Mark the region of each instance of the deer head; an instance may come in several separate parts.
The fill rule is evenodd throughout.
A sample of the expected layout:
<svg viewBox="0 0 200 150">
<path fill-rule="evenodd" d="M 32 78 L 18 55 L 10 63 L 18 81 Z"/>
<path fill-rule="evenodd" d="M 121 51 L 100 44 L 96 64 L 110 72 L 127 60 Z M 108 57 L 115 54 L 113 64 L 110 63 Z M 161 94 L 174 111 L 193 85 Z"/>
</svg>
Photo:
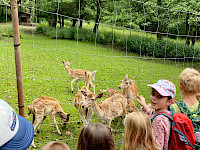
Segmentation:
<svg viewBox="0 0 200 150">
<path fill-rule="evenodd" d="M 93 93 L 89 93 L 89 94 L 84 91 L 81 91 L 84 96 L 85 96 L 85 100 L 83 101 L 82 108 L 83 108 L 87 107 L 85 108 L 91 107 L 92 103 L 93 105 L 94 103 L 97 99 L 102 97 L 103 95 L 103 93 L 98 94 L 96 95 Z"/>
</svg>

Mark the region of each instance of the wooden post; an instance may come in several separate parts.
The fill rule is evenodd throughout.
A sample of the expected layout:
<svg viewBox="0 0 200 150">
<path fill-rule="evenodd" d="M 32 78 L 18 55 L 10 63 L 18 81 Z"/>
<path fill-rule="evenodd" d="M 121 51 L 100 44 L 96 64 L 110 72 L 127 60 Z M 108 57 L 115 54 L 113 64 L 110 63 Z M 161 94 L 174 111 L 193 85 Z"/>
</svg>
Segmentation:
<svg viewBox="0 0 200 150">
<path fill-rule="evenodd" d="M 18 96 L 19 115 L 22 115 L 20 116 L 25 117 L 24 107 L 23 90 L 22 76 L 21 61 L 20 44 L 20 38 L 19 29 L 18 12 L 17 0 L 12 0 L 11 5 L 11 13 L 12 17 L 13 33 L 14 45 L 15 57 L 16 73 L 17 86 Z"/>
</svg>

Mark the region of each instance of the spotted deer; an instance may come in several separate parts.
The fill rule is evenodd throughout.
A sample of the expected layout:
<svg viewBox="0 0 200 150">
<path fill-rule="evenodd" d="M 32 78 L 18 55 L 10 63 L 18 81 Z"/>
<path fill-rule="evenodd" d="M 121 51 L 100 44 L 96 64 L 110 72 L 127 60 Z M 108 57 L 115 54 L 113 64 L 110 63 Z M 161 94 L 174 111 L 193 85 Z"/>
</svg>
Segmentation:
<svg viewBox="0 0 200 150">
<path fill-rule="evenodd" d="M 94 90 L 94 94 L 95 92 L 95 86 L 92 82 L 92 80 L 95 80 L 95 75 L 97 71 L 98 70 L 96 70 L 92 72 L 87 70 L 81 69 L 70 69 L 70 64 L 73 62 L 66 62 L 62 61 L 63 65 L 64 63 L 65 68 L 67 71 L 69 75 L 72 79 L 71 84 L 71 89 L 73 94 L 73 84 L 76 80 L 78 89 L 79 91 L 79 87 L 78 82 L 80 80 L 85 80 L 87 85 L 88 86 L 92 86 Z M 87 74 L 87 76 L 84 75 Z"/>
<path fill-rule="evenodd" d="M 65 113 L 61 106 L 60 105 L 58 100 L 50 97 L 41 96 L 41 97 L 34 100 L 33 100 L 32 104 L 28 106 L 29 114 L 29 116 L 32 112 L 33 116 L 33 125 L 35 132 L 35 136 L 36 134 L 36 128 L 39 124 L 40 122 L 42 123 L 48 114 L 49 115 L 50 115 L 53 121 L 54 122 L 58 133 L 61 135 L 61 133 L 58 127 L 57 122 L 55 116 L 56 115 L 61 118 L 62 121 L 65 126 L 67 121 L 68 123 L 70 114 L 69 113 Z M 38 128 L 38 133 L 39 131 L 40 125 Z"/>
<path fill-rule="evenodd" d="M 74 104 L 79 113 L 79 116 L 82 120 L 85 126 L 86 125 L 90 123 L 90 120 L 93 114 L 93 110 L 91 108 L 83 107 L 82 106 L 85 101 L 85 97 L 82 93 L 81 91 L 82 91 L 88 94 L 92 92 L 88 89 L 88 87 L 87 86 L 83 86 L 75 95 L 74 102 Z"/>
<path fill-rule="evenodd" d="M 120 94 L 116 94 L 108 98 L 107 98 L 100 103 L 102 104 L 98 104 L 97 101 L 97 99 L 102 97 L 103 93 L 98 94 L 96 95 L 93 93 L 91 93 L 87 94 L 86 92 L 82 91 L 83 95 L 86 97 L 86 101 L 85 102 L 82 106 L 83 107 L 92 108 L 95 113 L 96 113 L 97 117 L 101 119 L 102 121 L 105 120 L 109 127 L 110 127 L 112 120 L 115 118 L 122 118 L 122 116 L 125 112 L 124 97 Z M 119 124 L 121 120 L 119 119 L 117 124 L 116 129 L 117 129 Z"/>
<path fill-rule="evenodd" d="M 133 77 L 129 79 L 127 73 L 119 86 L 119 90 L 120 89 L 122 90 L 122 94 L 127 98 L 133 100 L 135 100 L 139 94 L 138 88 L 137 87 L 134 81 L 132 80 L 136 77 Z"/>
<path fill-rule="evenodd" d="M 121 83 L 118 87 L 122 90 L 122 93 L 119 91 L 115 89 L 109 88 L 106 90 L 101 90 L 99 91 L 106 92 L 107 92 L 107 96 L 110 97 L 116 94 L 122 94 L 126 100 L 125 103 L 126 101 L 125 107 L 126 105 L 126 114 L 130 113 L 134 111 L 136 111 L 139 109 L 135 106 L 134 101 L 137 97 L 139 94 L 138 89 L 134 81 L 133 82 L 134 77 L 133 77 L 130 79 L 128 79 L 128 75 L 125 75 L 125 76 Z"/>
</svg>

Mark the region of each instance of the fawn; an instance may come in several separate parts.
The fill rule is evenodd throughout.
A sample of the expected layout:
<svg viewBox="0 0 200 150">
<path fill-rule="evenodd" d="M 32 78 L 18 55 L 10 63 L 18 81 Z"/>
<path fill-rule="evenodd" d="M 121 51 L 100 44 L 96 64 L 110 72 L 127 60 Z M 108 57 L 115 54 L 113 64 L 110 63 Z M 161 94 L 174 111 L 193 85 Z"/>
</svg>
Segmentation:
<svg viewBox="0 0 200 150">
<path fill-rule="evenodd" d="M 89 108 L 91 107 L 98 117 L 106 121 L 109 127 L 110 127 L 111 123 L 113 119 L 118 117 L 122 118 L 122 116 L 125 112 L 124 97 L 120 94 L 116 94 L 108 98 L 107 98 L 100 103 L 102 104 L 98 104 L 96 100 L 102 97 L 103 93 L 98 94 L 96 95 L 93 93 L 91 93 L 87 94 L 86 92 L 82 91 L 82 93 L 86 98 L 85 103 L 82 104 L 82 107 L 86 107 Z M 117 129 L 119 124 L 121 120 L 118 120 L 118 122 L 116 128 Z"/>
<path fill-rule="evenodd" d="M 71 89 L 73 94 L 73 84 L 76 80 L 78 89 L 79 91 L 79 87 L 78 82 L 80 80 L 85 80 L 87 85 L 88 86 L 92 86 L 94 90 L 94 94 L 95 92 L 95 86 L 92 82 L 92 80 L 96 79 L 95 78 L 95 75 L 97 71 L 98 70 L 96 70 L 92 72 L 87 70 L 81 69 L 70 69 L 70 64 L 73 62 L 66 62 L 62 61 L 63 65 L 64 63 L 65 68 L 67 71 L 69 75 L 72 79 L 71 84 Z M 87 76 L 85 75 L 86 73 L 87 75 Z"/>
<path fill-rule="evenodd" d="M 36 134 L 36 128 L 40 122 L 42 123 L 48 114 L 49 115 L 50 115 L 53 121 L 54 122 L 58 133 L 61 135 L 61 133 L 57 125 L 56 119 L 55 116 L 56 115 L 61 118 L 62 121 L 65 126 L 67 121 L 68 123 L 70 114 L 64 112 L 64 111 L 60 105 L 57 99 L 56 99 L 49 97 L 41 96 L 43 97 L 38 98 L 33 101 L 31 105 L 28 106 L 29 114 L 29 116 L 32 112 L 33 116 L 33 125 L 35 132 L 35 136 Z M 38 131 L 40 127 L 39 125 L 38 129 Z"/>
<path fill-rule="evenodd" d="M 127 73 L 119 86 L 119 89 L 122 89 L 122 94 L 127 98 L 133 100 L 135 100 L 139 94 L 138 89 L 134 81 L 133 80 L 135 77 L 130 78 L 132 79 L 128 79 L 128 76 Z"/>
<path fill-rule="evenodd" d="M 82 105 L 85 101 L 85 97 L 82 93 L 81 91 L 83 91 L 87 93 L 88 94 L 92 92 L 87 88 L 89 87 L 84 86 L 75 94 L 74 103 L 74 104 L 79 113 L 79 115 L 82 120 L 84 124 L 85 125 L 89 124 L 91 118 L 93 114 L 93 110 L 91 108 L 83 107 L 82 106 Z"/>
<path fill-rule="evenodd" d="M 122 93 L 119 91 L 115 89 L 109 88 L 106 90 L 99 90 L 102 92 L 107 92 L 107 96 L 110 97 L 116 94 L 122 94 L 126 100 L 125 103 L 126 101 L 125 107 L 126 105 L 126 114 L 129 113 L 134 112 L 132 111 L 137 111 L 138 109 L 135 105 L 133 100 L 136 99 L 138 94 L 139 94 L 138 89 L 134 81 L 133 82 L 134 77 L 133 77 L 130 79 L 128 79 L 128 75 L 125 75 L 125 76 L 120 85 L 119 84 L 119 89 L 122 89 Z"/>
</svg>

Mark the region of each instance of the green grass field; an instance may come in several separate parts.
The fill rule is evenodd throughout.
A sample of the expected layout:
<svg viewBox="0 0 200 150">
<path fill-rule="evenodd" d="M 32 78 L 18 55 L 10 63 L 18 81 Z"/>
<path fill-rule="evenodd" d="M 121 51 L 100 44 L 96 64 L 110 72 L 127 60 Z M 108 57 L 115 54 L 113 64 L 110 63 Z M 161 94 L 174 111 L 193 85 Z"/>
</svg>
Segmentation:
<svg viewBox="0 0 200 150">
<path fill-rule="evenodd" d="M 61 61 L 74 61 L 71 65 L 71 69 L 85 69 L 93 71 L 97 70 L 94 83 L 96 87 L 96 93 L 100 93 L 100 89 L 114 88 L 117 89 L 120 82 L 124 77 L 126 73 L 131 77 L 135 76 L 135 81 L 138 87 L 140 94 L 144 96 L 149 101 L 150 90 L 147 86 L 147 84 L 153 83 L 160 79 L 168 79 L 177 85 L 177 93 L 176 100 L 180 100 L 182 97 L 178 88 L 178 77 L 179 75 L 185 67 L 193 67 L 198 70 L 200 70 L 199 63 L 192 63 L 180 62 L 172 60 L 157 60 L 152 58 L 144 59 L 139 58 L 135 54 L 112 48 L 112 45 L 106 46 L 93 43 L 86 43 L 78 41 L 62 40 L 51 39 L 47 37 L 38 34 L 28 28 L 21 28 L 21 38 L 20 43 L 23 79 L 23 86 L 25 106 L 26 116 L 28 120 L 32 122 L 32 115 L 28 116 L 27 106 L 36 98 L 43 96 L 50 96 L 59 100 L 64 110 L 70 114 L 70 120 L 67 124 L 66 128 L 62 129 L 60 123 L 59 126 L 63 135 L 61 136 L 57 133 L 53 123 L 50 117 L 47 117 L 40 129 L 40 133 L 35 136 L 35 144 L 39 150 L 39 148 L 48 142 L 57 140 L 59 141 L 66 142 L 72 150 L 75 150 L 79 133 L 83 125 L 83 123 L 78 124 L 79 115 L 73 104 L 74 94 L 71 93 L 70 83 L 71 79 L 68 75 Z M 13 42 L 13 37 L 0 36 L 0 55 L 1 65 L 0 69 L 1 73 L 0 80 L 1 85 L 0 90 L 1 99 L 6 100 L 18 113 L 17 96 L 17 91 L 15 71 L 15 60 Z M 121 123 L 117 132 L 113 133 L 117 149 L 122 149 L 122 144 L 123 124 Z M 6 26 L 3 28 L 0 27 L 1 33 L 7 34 L 10 29 Z M 117 123 L 117 118 L 112 123 L 111 127 L 114 128 Z M 99 121 L 94 114 L 92 122 L 97 122 Z M 81 87 L 85 84 L 81 80 L 78 85 Z M 74 86 L 75 94 L 77 91 L 77 87 L 75 83 Z M 71 135 L 65 135 L 66 131 L 70 131 Z M 60 122 L 59 117 L 56 121 Z M 137 102 L 134 103 L 138 106 Z M 107 96 L 105 94 L 103 98 Z"/>
</svg>

